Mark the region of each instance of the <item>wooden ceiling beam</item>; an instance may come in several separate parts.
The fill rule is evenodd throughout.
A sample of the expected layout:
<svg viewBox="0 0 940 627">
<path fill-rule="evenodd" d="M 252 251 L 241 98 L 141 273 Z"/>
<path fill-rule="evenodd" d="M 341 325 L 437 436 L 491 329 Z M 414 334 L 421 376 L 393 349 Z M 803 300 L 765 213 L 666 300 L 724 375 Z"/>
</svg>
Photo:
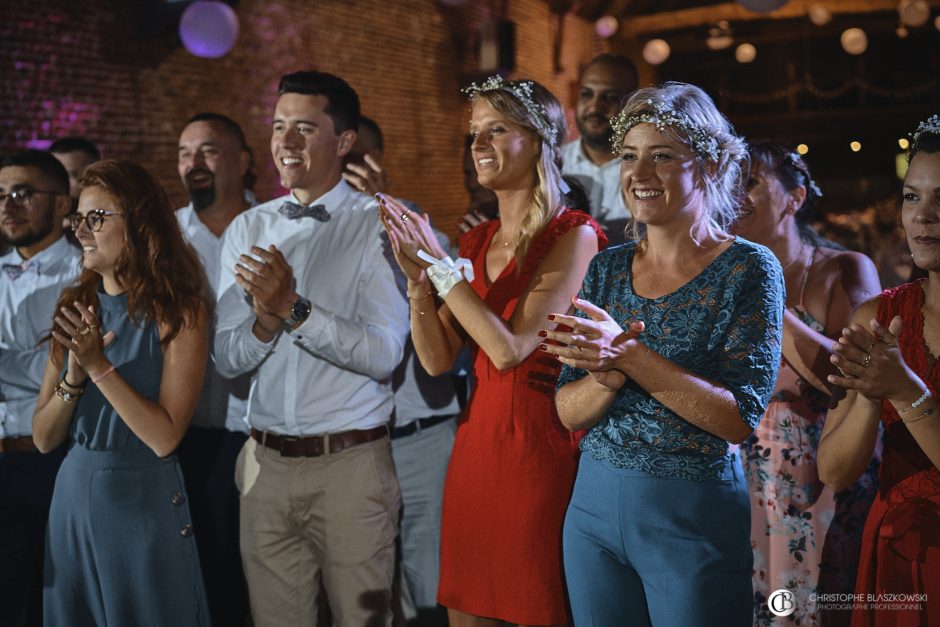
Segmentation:
<svg viewBox="0 0 940 627">
<path fill-rule="evenodd" d="M 840 14 L 896 11 L 899 0 L 817 0 L 812 3 L 807 0 L 792 0 L 777 10 L 765 14 L 752 12 L 735 2 L 724 2 L 716 5 L 638 16 L 620 15 L 621 27 L 618 33 L 619 38 L 631 39 L 664 33 L 670 31 L 715 23 L 720 20 L 737 21 L 802 18 L 807 15 L 810 4 L 822 4 L 834 15 Z M 940 7 L 940 0 L 928 0 L 932 8 Z"/>
</svg>

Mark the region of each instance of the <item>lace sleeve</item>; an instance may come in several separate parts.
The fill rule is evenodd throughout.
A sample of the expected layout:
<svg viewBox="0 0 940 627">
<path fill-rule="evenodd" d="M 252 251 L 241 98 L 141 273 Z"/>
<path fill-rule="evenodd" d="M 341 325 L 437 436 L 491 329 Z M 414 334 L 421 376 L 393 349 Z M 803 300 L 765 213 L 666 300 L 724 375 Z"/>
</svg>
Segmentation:
<svg viewBox="0 0 940 627">
<path fill-rule="evenodd" d="M 757 426 L 770 398 L 777 378 L 781 356 L 785 286 L 779 264 L 769 251 L 762 249 L 749 254 L 732 272 L 740 271 L 740 283 L 734 293 L 734 306 L 721 312 L 718 317 L 726 317 L 724 338 L 717 348 L 718 359 L 714 377 L 730 389 L 737 402 L 741 419 L 753 428 Z"/>
</svg>

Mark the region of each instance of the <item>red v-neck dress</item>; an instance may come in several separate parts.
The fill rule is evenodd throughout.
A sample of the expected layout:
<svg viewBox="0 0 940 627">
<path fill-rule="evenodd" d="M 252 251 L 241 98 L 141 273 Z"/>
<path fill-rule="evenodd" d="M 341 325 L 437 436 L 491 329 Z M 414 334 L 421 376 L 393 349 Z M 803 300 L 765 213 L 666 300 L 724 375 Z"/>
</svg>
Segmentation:
<svg viewBox="0 0 940 627">
<path fill-rule="evenodd" d="M 882 406 L 883 454 L 879 479 L 879 490 L 865 524 L 855 593 L 865 595 L 865 604 L 856 604 L 851 623 L 853 627 L 893 627 L 940 625 L 940 473 L 914 439 L 890 402 L 884 401 Z M 886 328 L 894 316 L 901 316 L 903 324 L 898 343 L 905 362 L 927 385 L 934 397 L 940 396 L 940 365 L 930 364 L 923 334 L 924 282 L 918 281 L 887 290 L 881 294 L 877 318 Z M 868 595 L 885 595 L 869 603 Z M 940 420 L 936 413 L 924 420 Z"/>
<path fill-rule="evenodd" d="M 482 617 L 496 618 L 516 624 L 545 625 L 569 623 L 562 567 L 562 524 L 573 486 L 577 461 L 577 442 L 561 424 L 554 409 L 555 384 L 561 367 L 558 361 L 536 350 L 517 366 L 500 371 L 471 340 L 475 382 L 473 392 L 459 425 L 446 479 L 442 518 L 439 602 L 446 607 Z M 508 321 L 541 262 L 559 238 L 570 229 L 589 223 L 597 234 L 600 249 L 606 244 L 606 238 L 588 214 L 567 210 L 552 220 L 534 239 L 519 273 L 514 259 L 491 285 L 487 277 L 485 259 L 489 244 L 500 223 L 497 219 L 471 230 L 460 239 L 460 254 L 473 262 L 475 278 L 471 286 L 493 311 Z"/>
</svg>

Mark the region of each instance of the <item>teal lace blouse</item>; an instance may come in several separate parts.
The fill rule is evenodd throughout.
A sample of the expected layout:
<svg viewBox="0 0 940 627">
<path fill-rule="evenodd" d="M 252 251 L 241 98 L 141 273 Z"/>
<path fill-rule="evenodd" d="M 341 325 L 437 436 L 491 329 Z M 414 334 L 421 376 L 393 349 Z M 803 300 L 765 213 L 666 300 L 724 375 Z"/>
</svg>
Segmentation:
<svg viewBox="0 0 940 627">
<path fill-rule="evenodd" d="M 633 320 L 643 320 L 647 326 L 639 338 L 646 346 L 686 369 L 729 388 L 737 401 L 741 418 L 753 428 L 758 424 L 773 391 L 780 361 L 785 291 L 780 264 L 767 248 L 739 238 L 694 279 L 668 295 L 651 300 L 634 294 L 631 273 L 635 242 L 600 252 L 591 262 L 579 297 L 605 309 L 624 328 Z M 655 476 L 707 480 L 720 478 L 731 459 L 728 442 L 693 425 L 664 406 L 633 381 L 626 382 L 603 419 L 593 427 L 581 442 L 581 450 L 616 467 L 645 471 Z M 586 371 L 564 366 L 558 381 L 558 388 L 586 376 Z"/>
</svg>

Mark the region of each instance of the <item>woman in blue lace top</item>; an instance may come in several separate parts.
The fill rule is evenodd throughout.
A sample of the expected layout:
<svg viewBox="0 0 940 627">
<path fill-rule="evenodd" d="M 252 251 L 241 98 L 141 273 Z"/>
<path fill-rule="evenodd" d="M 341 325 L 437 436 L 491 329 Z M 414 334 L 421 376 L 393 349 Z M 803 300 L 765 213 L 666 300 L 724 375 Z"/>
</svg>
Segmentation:
<svg viewBox="0 0 940 627">
<path fill-rule="evenodd" d="M 559 416 L 569 429 L 591 429 L 581 443 L 583 454 L 564 530 L 565 571 L 574 621 L 579 626 L 623 624 L 626 615 L 636 625 L 750 625 L 752 552 L 749 541 L 749 503 L 739 460 L 728 444 L 743 442 L 758 422 L 774 388 L 780 358 L 784 293 L 780 265 L 769 250 L 726 233 L 740 202 L 743 144 L 706 94 L 692 85 L 671 83 L 635 92 L 615 121 L 614 147 L 621 159 L 621 186 L 634 220 L 634 242 L 598 254 L 590 266 L 573 316 L 555 314 L 550 319 L 565 326 L 544 333 L 543 349 L 564 363 L 556 397 Z"/>
</svg>

